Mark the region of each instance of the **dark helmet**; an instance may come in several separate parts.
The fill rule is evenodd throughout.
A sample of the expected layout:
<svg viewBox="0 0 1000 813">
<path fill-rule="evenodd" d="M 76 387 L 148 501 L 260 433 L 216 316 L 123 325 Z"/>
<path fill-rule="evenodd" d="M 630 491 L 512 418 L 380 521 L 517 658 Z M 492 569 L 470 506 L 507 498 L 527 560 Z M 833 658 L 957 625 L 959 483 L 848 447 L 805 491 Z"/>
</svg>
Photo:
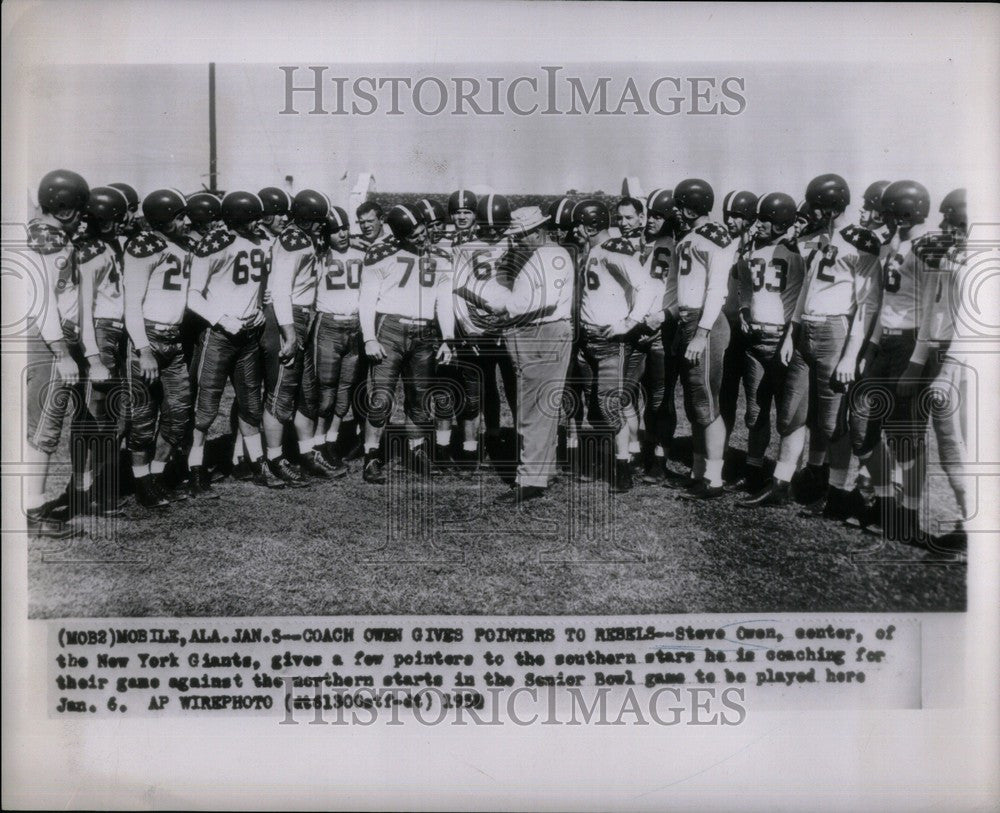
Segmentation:
<svg viewBox="0 0 1000 813">
<path fill-rule="evenodd" d="M 966 198 L 966 191 L 963 187 L 948 193 L 942 201 L 939 210 L 943 217 L 944 223 L 964 231 L 967 227 L 968 222 Z"/>
<path fill-rule="evenodd" d="M 181 193 L 173 189 L 160 189 L 148 194 L 143 201 L 142 206 L 143 215 L 148 223 L 155 228 L 159 228 L 168 225 L 180 215 L 184 214 L 186 207 L 186 201 Z"/>
<path fill-rule="evenodd" d="M 682 209 L 689 209 L 695 212 L 700 216 L 707 215 L 711 212 L 714 202 L 714 193 L 711 186 L 706 181 L 699 179 L 686 179 L 677 184 L 673 193 L 675 207 Z"/>
<path fill-rule="evenodd" d="M 445 207 L 440 201 L 428 198 L 424 198 L 417 202 L 414 206 L 421 216 L 424 222 L 428 224 L 443 223 L 447 218 L 448 213 Z"/>
<path fill-rule="evenodd" d="M 405 240 L 409 238 L 417 227 L 424 224 L 420 214 L 408 205 L 400 204 L 392 207 L 386 216 L 386 222 L 394 237 L 398 240 Z"/>
<path fill-rule="evenodd" d="M 448 214 L 453 216 L 458 210 L 466 209 L 475 212 L 477 208 L 477 198 L 471 191 L 464 189 L 459 189 L 450 196 L 448 204 Z"/>
<path fill-rule="evenodd" d="M 140 201 L 137 191 L 129 184 L 121 182 L 116 182 L 108 185 L 122 192 L 125 196 L 128 202 L 128 211 L 133 212 L 138 212 Z"/>
<path fill-rule="evenodd" d="M 756 212 L 756 217 L 759 221 L 770 223 L 779 231 L 785 231 L 793 225 L 797 216 L 797 209 L 794 199 L 789 195 L 775 191 L 760 198 Z"/>
<path fill-rule="evenodd" d="M 490 194 L 478 200 L 476 211 L 476 219 L 479 224 L 494 228 L 509 227 L 511 219 L 511 210 L 508 200 L 503 195 L 495 194 Z"/>
<path fill-rule="evenodd" d="M 850 192 L 847 183 L 841 176 L 834 174 L 824 174 L 813 179 L 808 185 L 806 191 L 806 200 L 811 208 L 815 210 L 824 210 L 843 211 L 850 202 Z"/>
<path fill-rule="evenodd" d="M 328 215 L 330 206 L 329 201 L 325 194 L 311 189 L 304 189 L 297 193 L 291 203 L 290 210 L 291 217 L 296 220 L 308 222 L 323 222 Z"/>
<path fill-rule="evenodd" d="M 665 219 L 670 219 L 674 214 L 675 205 L 674 201 L 673 190 L 660 188 L 651 192 L 647 199 L 646 206 L 648 214 L 655 214 Z"/>
<path fill-rule="evenodd" d="M 66 170 L 55 170 L 46 174 L 40 182 L 38 192 L 38 204 L 44 213 L 53 213 L 68 209 L 82 212 L 86 206 L 90 191 L 87 183 L 82 176 L 74 172 Z"/>
<path fill-rule="evenodd" d="M 598 231 L 607 230 L 610 226 L 610 214 L 606 205 L 601 201 L 594 199 L 588 199 L 578 202 L 573 210 L 573 222 Z"/>
<path fill-rule="evenodd" d="M 129 210 L 128 201 L 123 192 L 111 186 L 93 188 L 89 195 L 85 215 L 88 221 L 96 223 L 109 224 L 120 224 L 124 222 Z"/>
<path fill-rule="evenodd" d="M 258 192 L 258 196 L 261 201 L 263 206 L 264 216 L 285 215 L 289 213 L 291 202 L 288 193 L 277 187 L 265 187 Z"/>
<path fill-rule="evenodd" d="M 263 215 L 263 205 L 260 199 L 255 193 L 243 191 L 234 191 L 226 194 L 221 203 L 221 216 L 227 227 L 236 229 L 245 227 L 261 219 Z"/>
<path fill-rule="evenodd" d="M 731 191 L 726 194 L 723 203 L 723 219 L 734 218 L 742 218 L 751 222 L 756 217 L 758 198 L 754 193 L 747 191 Z"/>
<path fill-rule="evenodd" d="M 553 227 L 565 230 L 572 230 L 574 223 L 573 217 L 574 203 L 567 197 L 562 197 L 555 201 L 549 209 L 547 214 Z"/>
<path fill-rule="evenodd" d="M 326 224 L 328 232 L 332 234 L 344 229 L 350 229 L 350 223 L 346 211 L 342 208 L 338 206 L 332 206 L 326 218 Z"/>
<path fill-rule="evenodd" d="M 902 221 L 912 224 L 924 223 L 930 211 L 930 200 L 928 191 L 922 184 L 909 180 L 892 182 L 882 194 L 882 209 L 884 214 L 891 217 L 896 221 Z"/>
<path fill-rule="evenodd" d="M 205 228 L 220 218 L 222 209 L 221 203 L 216 195 L 206 191 L 194 193 L 187 198 L 186 215 L 193 226 L 200 228 Z"/>
<path fill-rule="evenodd" d="M 882 197 L 885 190 L 891 182 L 887 180 L 878 180 L 869 185 L 864 194 L 863 199 L 863 208 L 867 210 L 880 213 L 883 211 L 882 206 Z"/>
</svg>

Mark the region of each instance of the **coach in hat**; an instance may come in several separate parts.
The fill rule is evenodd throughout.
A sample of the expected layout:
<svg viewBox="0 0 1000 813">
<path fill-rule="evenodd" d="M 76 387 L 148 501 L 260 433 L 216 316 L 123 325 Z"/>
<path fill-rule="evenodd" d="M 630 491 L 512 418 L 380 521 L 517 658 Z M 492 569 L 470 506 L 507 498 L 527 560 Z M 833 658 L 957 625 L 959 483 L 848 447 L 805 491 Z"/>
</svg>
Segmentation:
<svg viewBox="0 0 1000 813">
<path fill-rule="evenodd" d="M 509 292 L 498 304 L 497 312 L 507 326 L 506 337 L 518 377 L 517 429 L 523 443 L 515 488 L 498 501 L 515 504 L 543 496 L 549 480 L 555 471 L 557 434 L 562 394 L 572 346 L 571 310 L 575 275 L 573 262 L 566 249 L 550 241 L 548 235 L 549 220 L 536 205 L 514 210 L 507 233 L 512 242 L 504 273 Z"/>
</svg>

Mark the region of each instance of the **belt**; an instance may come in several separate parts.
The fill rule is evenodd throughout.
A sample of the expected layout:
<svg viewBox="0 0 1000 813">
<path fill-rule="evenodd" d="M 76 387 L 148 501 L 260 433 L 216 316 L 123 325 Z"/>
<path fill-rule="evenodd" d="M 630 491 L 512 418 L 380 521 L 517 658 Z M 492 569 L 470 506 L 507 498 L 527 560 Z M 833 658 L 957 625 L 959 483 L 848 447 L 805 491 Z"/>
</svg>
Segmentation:
<svg viewBox="0 0 1000 813">
<path fill-rule="evenodd" d="M 701 313 L 702 308 L 690 308 L 681 307 L 679 310 L 679 314 L 682 316 L 690 315 L 691 314 Z"/>
<path fill-rule="evenodd" d="M 394 318 L 401 324 L 415 326 L 432 326 L 433 320 L 429 319 L 422 319 L 397 316 L 393 317 L 391 316 L 388 318 Z"/>
<path fill-rule="evenodd" d="M 95 324 L 99 323 L 111 327 L 120 329 L 124 328 L 124 324 L 122 320 L 102 317 L 95 318 Z"/>
<path fill-rule="evenodd" d="M 881 336 L 904 336 L 915 335 L 916 329 L 914 328 L 881 328 Z"/>
<path fill-rule="evenodd" d="M 758 331 L 768 333 L 782 333 L 785 329 L 785 325 L 781 324 L 776 324 L 757 322 L 752 322 L 751 325 L 752 329 Z"/>
<path fill-rule="evenodd" d="M 829 321 L 842 319 L 847 317 L 847 314 L 831 314 L 827 315 L 813 314 L 801 314 L 801 320 L 804 321 L 819 324 L 825 323 Z"/>
<path fill-rule="evenodd" d="M 153 322 L 145 319 L 145 327 L 156 332 L 165 333 L 180 332 L 180 324 L 169 324 Z"/>
<path fill-rule="evenodd" d="M 337 322 L 354 323 L 359 321 L 359 314 L 350 315 L 338 314 L 322 311 L 318 311 L 316 316 L 322 316 L 326 320 Z"/>
</svg>

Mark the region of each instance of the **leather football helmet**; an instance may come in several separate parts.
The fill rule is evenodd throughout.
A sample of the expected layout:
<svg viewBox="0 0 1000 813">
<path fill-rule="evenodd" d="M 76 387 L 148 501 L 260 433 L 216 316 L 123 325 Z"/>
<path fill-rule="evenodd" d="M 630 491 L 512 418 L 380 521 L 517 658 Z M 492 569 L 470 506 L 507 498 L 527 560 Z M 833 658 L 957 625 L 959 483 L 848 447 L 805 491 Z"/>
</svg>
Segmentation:
<svg viewBox="0 0 1000 813">
<path fill-rule="evenodd" d="M 151 227 L 159 229 L 171 224 L 177 217 L 185 213 L 186 205 L 186 199 L 175 189 L 160 189 L 148 194 L 143 201 L 142 206 L 143 215 Z"/>
<path fill-rule="evenodd" d="M 572 229 L 574 225 L 573 216 L 574 204 L 568 197 L 562 197 L 555 201 L 550 207 L 547 213 L 553 227 L 557 229 L 568 231 Z"/>
<path fill-rule="evenodd" d="M 226 226 L 232 229 L 244 228 L 260 220 L 263 215 L 263 205 L 260 199 L 255 193 L 243 191 L 234 191 L 226 194 L 221 203 L 221 216 Z"/>
<path fill-rule="evenodd" d="M 89 186 L 82 176 L 72 171 L 59 169 L 49 172 L 40 181 L 38 192 L 38 203 L 43 213 L 52 214 L 68 210 L 81 214 L 86 207 L 90 191 Z"/>
<path fill-rule="evenodd" d="M 454 214 L 458 211 L 464 209 L 474 212 L 477 210 L 477 198 L 471 191 L 464 189 L 459 189 L 450 195 L 448 205 L 448 212 L 449 216 Z"/>
<path fill-rule="evenodd" d="M 797 209 L 794 199 L 789 195 L 777 192 L 764 195 L 759 201 L 756 211 L 756 220 L 771 224 L 777 232 L 787 231 L 795 222 L 797 215 Z"/>
<path fill-rule="evenodd" d="M 967 230 L 968 222 L 966 196 L 966 191 L 963 187 L 948 193 L 942 201 L 939 210 L 943 217 L 942 227 L 950 226 L 963 232 Z"/>
<path fill-rule="evenodd" d="M 595 232 L 603 231 L 610 227 L 610 214 L 606 205 L 601 201 L 594 199 L 587 199 L 577 203 L 573 211 L 573 218 L 575 223 Z"/>
<path fill-rule="evenodd" d="M 89 195 L 85 212 L 86 221 L 98 225 L 112 224 L 117 225 L 124 223 L 129 211 L 128 200 L 122 191 L 112 186 L 92 188 Z"/>
<path fill-rule="evenodd" d="M 818 176 L 811 181 L 807 186 L 805 198 L 811 209 L 816 210 L 842 212 L 850 202 L 850 192 L 846 181 L 840 176 L 832 173 Z"/>
<path fill-rule="evenodd" d="M 290 214 L 294 220 L 305 222 L 321 222 L 325 220 L 329 212 L 330 206 L 328 199 L 325 194 L 311 189 L 304 189 L 297 193 L 291 203 Z"/>
<path fill-rule="evenodd" d="M 864 194 L 863 199 L 863 208 L 870 211 L 882 213 L 882 197 L 885 190 L 891 182 L 887 180 L 878 180 L 869 185 Z"/>
<path fill-rule="evenodd" d="M 386 216 L 386 222 L 394 237 L 401 241 L 409 239 L 418 226 L 424 225 L 423 221 L 417 211 L 405 204 L 400 204 L 392 207 Z"/>
<path fill-rule="evenodd" d="M 753 192 L 745 191 L 731 191 L 726 194 L 723 203 L 723 217 L 725 221 L 731 218 L 742 218 L 748 221 L 754 220 L 757 213 L 758 198 Z"/>
<path fill-rule="evenodd" d="M 186 215 L 191 224 L 197 229 L 203 230 L 210 226 L 213 222 L 219 220 L 221 215 L 221 203 L 217 196 L 207 191 L 195 192 L 187 198 Z"/>
<path fill-rule="evenodd" d="M 490 194 L 478 200 L 476 212 L 477 222 L 483 226 L 506 229 L 511 223 L 511 210 L 508 200 L 503 195 L 495 194 Z"/>
<path fill-rule="evenodd" d="M 883 192 L 881 202 L 884 215 L 897 223 L 904 222 L 913 225 L 924 223 L 930 211 L 930 198 L 927 189 L 920 183 L 910 180 L 903 180 L 890 183 Z"/>
<path fill-rule="evenodd" d="M 128 202 L 128 211 L 135 213 L 139 210 L 140 200 L 137 191 L 129 184 L 121 182 L 116 182 L 107 185 L 122 192 L 125 196 Z"/>
<path fill-rule="evenodd" d="M 693 211 L 699 216 L 709 215 L 714 205 L 714 193 L 710 184 L 700 179 L 687 179 L 678 183 L 673 191 L 674 204 L 679 210 L 688 209 Z"/>
<path fill-rule="evenodd" d="M 348 216 L 345 210 L 338 206 L 332 206 L 327 216 L 326 221 L 330 233 L 334 233 L 343 229 L 350 229 L 350 224 Z"/>
<path fill-rule="evenodd" d="M 443 223 L 447 220 L 448 213 L 445 207 L 440 201 L 428 198 L 424 198 L 417 202 L 416 208 L 425 223 L 429 225 L 439 223 Z"/>
<path fill-rule="evenodd" d="M 258 196 L 262 203 L 265 217 L 279 215 L 288 215 L 290 210 L 291 202 L 288 193 L 277 187 L 265 187 L 258 192 Z"/>
<path fill-rule="evenodd" d="M 647 198 L 646 206 L 648 214 L 657 214 L 665 219 L 669 219 L 673 217 L 675 213 L 675 205 L 674 201 L 673 190 L 669 189 L 655 189 Z"/>
</svg>

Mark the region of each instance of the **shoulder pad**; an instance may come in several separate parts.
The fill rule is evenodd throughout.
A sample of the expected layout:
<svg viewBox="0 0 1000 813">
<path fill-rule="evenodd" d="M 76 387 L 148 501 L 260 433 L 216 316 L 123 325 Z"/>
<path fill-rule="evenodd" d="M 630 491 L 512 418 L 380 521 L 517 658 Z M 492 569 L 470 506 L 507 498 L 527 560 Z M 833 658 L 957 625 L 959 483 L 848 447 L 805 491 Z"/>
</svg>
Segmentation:
<svg viewBox="0 0 1000 813">
<path fill-rule="evenodd" d="M 471 232 L 465 232 L 461 233 L 457 233 L 449 238 L 453 246 L 459 246 L 473 241 L 474 237 Z"/>
<path fill-rule="evenodd" d="M 44 255 L 55 253 L 66 247 L 68 239 L 62 230 L 48 224 L 36 221 L 31 223 L 28 228 L 28 247 L 37 252 Z"/>
<path fill-rule="evenodd" d="M 615 238 L 611 238 L 602 243 L 600 247 L 605 250 L 616 253 L 631 255 L 636 254 L 636 247 L 626 238 L 620 236 Z"/>
<path fill-rule="evenodd" d="M 126 244 L 125 249 L 126 253 L 137 258 L 145 258 L 166 249 L 166 242 L 161 236 L 149 231 L 144 231 L 129 239 Z"/>
<path fill-rule="evenodd" d="M 448 260 L 450 262 L 452 261 L 453 257 L 452 253 L 445 249 L 435 246 L 431 246 L 430 250 L 430 254 L 436 257 Z"/>
<path fill-rule="evenodd" d="M 881 243 L 876 235 L 866 228 L 856 225 L 849 225 L 839 232 L 841 237 L 852 246 L 861 251 L 872 254 L 878 254 L 881 246 Z"/>
<path fill-rule="evenodd" d="M 951 235 L 943 234 L 927 234 L 914 241 L 912 248 L 915 256 L 931 270 L 939 270 L 942 262 L 949 254 L 955 243 L 954 239 Z"/>
<path fill-rule="evenodd" d="M 708 222 L 699 227 L 695 231 L 696 234 L 705 238 L 719 247 L 726 247 L 732 242 L 732 238 L 726 228 L 718 223 Z"/>
<path fill-rule="evenodd" d="M 85 237 L 74 241 L 74 252 L 77 263 L 82 264 L 90 261 L 102 254 L 107 249 L 107 244 L 97 238 L 91 237 Z"/>
<path fill-rule="evenodd" d="M 401 246 L 394 238 L 390 238 L 369 248 L 365 256 L 365 266 L 373 265 L 386 258 L 396 253 L 400 250 Z"/>
<path fill-rule="evenodd" d="M 309 236 L 294 224 L 290 224 L 281 233 L 279 239 L 281 246 L 287 251 L 296 251 L 308 248 L 312 248 L 313 244 Z"/>
<path fill-rule="evenodd" d="M 232 244 L 236 238 L 236 234 L 231 230 L 224 228 L 217 228 L 206 235 L 197 245 L 194 249 L 195 256 L 201 258 L 209 256 Z"/>
</svg>

